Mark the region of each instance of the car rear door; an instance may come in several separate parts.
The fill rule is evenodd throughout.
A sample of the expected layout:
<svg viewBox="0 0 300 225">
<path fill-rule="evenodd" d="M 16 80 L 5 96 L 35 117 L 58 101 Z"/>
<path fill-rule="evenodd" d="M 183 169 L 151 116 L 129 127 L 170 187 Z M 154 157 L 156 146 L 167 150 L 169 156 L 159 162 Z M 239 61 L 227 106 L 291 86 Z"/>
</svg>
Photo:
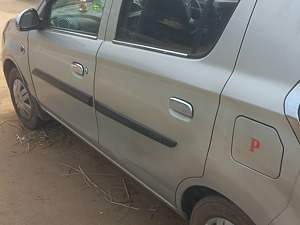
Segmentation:
<svg viewBox="0 0 300 225">
<path fill-rule="evenodd" d="M 98 143 L 98 135 L 93 97 L 94 93 L 94 81 L 96 62 L 96 54 L 104 38 L 107 20 L 107 16 L 111 1 L 101 1 L 100 5 L 94 8 L 92 1 L 86 1 L 86 3 L 82 3 L 78 0 L 59 0 L 55 1 L 51 1 L 42 9 L 46 28 L 42 30 L 34 31 L 30 31 L 29 36 L 29 59 L 32 76 L 39 103 L 53 116 L 64 123 L 94 145 Z"/>
<path fill-rule="evenodd" d="M 199 177 L 203 176 L 206 157 L 208 152 L 221 91 L 233 70 L 241 43 L 254 5 L 256 0 L 239 1 L 235 0 L 195 1 L 192 6 L 190 1 L 156 0 L 139 1 L 125 0 L 115 0 L 112 9 L 106 39 L 102 45 L 97 56 L 97 71 L 95 79 L 95 104 L 99 129 L 99 140 L 102 150 L 110 157 L 149 188 L 171 204 L 175 204 L 174 194 L 179 183 L 189 177 Z M 196 34 L 201 40 L 199 44 L 194 38 Z"/>
</svg>

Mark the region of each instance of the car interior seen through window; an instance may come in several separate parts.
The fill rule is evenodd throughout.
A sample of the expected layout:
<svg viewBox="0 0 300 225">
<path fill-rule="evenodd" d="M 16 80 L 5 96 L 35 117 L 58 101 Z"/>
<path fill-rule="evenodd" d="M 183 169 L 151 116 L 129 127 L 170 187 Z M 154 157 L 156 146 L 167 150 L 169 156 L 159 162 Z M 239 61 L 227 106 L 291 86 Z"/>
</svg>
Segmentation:
<svg viewBox="0 0 300 225">
<path fill-rule="evenodd" d="M 160 49 L 173 51 L 187 54 L 192 57 L 200 57 L 205 55 L 211 50 L 218 40 L 240 0 L 124 0 L 119 19 L 116 40 Z"/>
<path fill-rule="evenodd" d="M 50 18 L 48 23 L 48 27 L 62 30 L 71 31 L 84 34 L 90 35 L 97 36 L 102 15 L 105 3 L 105 0 L 56 0 L 52 5 L 51 13 Z"/>
</svg>

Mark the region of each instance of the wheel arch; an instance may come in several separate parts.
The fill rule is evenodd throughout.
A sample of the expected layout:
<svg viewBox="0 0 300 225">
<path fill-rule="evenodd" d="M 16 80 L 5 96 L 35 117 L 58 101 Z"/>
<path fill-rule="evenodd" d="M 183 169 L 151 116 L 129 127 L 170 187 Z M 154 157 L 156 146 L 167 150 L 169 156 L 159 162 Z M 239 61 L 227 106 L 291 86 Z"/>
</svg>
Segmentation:
<svg viewBox="0 0 300 225">
<path fill-rule="evenodd" d="M 24 82 L 24 78 L 21 72 L 20 71 L 20 70 L 15 62 L 12 58 L 9 58 L 5 59 L 5 60 L 3 64 L 3 69 L 4 75 L 6 79 L 7 83 L 8 81 L 8 77 L 10 72 L 13 68 L 17 68 L 19 72 L 20 73 L 23 80 Z"/>
<path fill-rule="evenodd" d="M 4 60 L 3 67 L 4 76 L 5 76 L 7 84 L 8 84 L 9 80 L 9 74 L 12 69 L 15 68 L 17 69 L 21 77 L 21 78 L 25 85 L 28 85 L 20 69 L 15 62 L 13 58 L 9 57 Z M 31 93 L 31 95 L 33 103 L 35 106 L 34 108 L 36 113 L 42 120 L 46 121 L 51 119 L 47 113 L 40 107 L 40 105 L 37 100 L 36 96 L 32 94 L 35 94 L 36 93 Z"/>
<path fill-rule="evenodd" d="M 196 185 L 186 188 L 184 191 L 181 195 L 180 202 L 180 209 L 184 214 L 184 215 L 188 220 L 190 219 L 195 205 L 203 198 L 210 196 L 219 196 L 224 198 L 227 199 L 227 198 L 220 193 L 208 187 L 203 186 L 199 185 Z"/>
</svg>

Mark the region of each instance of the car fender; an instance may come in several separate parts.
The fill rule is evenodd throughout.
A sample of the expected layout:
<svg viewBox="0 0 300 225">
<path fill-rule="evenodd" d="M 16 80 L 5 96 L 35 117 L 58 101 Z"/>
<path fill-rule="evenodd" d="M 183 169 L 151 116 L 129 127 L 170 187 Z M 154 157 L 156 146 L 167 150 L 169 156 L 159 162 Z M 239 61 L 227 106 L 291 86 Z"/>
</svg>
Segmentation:
<svg viewBox="0 0 300 225">
<path fill-rule="evenodd" d="M 4 35 L 11 37 L 4 42 L 3 41 L 2 53 L 3 69 L 5 72 L 5 77 L 7 78 L 9 71 L 5 68 L 8 61 L 14 62 L 13 63 L 20 73 L 22 75 L 23 79 L 27 85 L 32 96 L 36 97 L 36 93 L 32 79 L 28 62 L 28 54 L 29 50 L 28 41 L 28 32 L 22 32 L 18 31 L 15 25 L 15 19 L 11 19 L 9 23 L 6 30 Z"/>
</svg>

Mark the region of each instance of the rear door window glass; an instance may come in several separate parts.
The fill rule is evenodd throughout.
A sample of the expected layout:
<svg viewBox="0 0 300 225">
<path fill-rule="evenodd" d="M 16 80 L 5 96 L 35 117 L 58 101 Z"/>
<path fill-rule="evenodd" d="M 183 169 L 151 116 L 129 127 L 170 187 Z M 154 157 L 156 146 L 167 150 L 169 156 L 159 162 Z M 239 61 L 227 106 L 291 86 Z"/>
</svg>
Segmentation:
<svg viewBox="0 0 300 225">
<path fill-rule="evenodd" d="M 124 0 L 122 6 L 117 29 L 116 40 L 133 43 L 140 45 L 169 50 L 187 54 L 191 56 L 202 56 L 208 53 L 217 42 L 226 26 L 239 2 L 239 0 Z"/>
</svg>

